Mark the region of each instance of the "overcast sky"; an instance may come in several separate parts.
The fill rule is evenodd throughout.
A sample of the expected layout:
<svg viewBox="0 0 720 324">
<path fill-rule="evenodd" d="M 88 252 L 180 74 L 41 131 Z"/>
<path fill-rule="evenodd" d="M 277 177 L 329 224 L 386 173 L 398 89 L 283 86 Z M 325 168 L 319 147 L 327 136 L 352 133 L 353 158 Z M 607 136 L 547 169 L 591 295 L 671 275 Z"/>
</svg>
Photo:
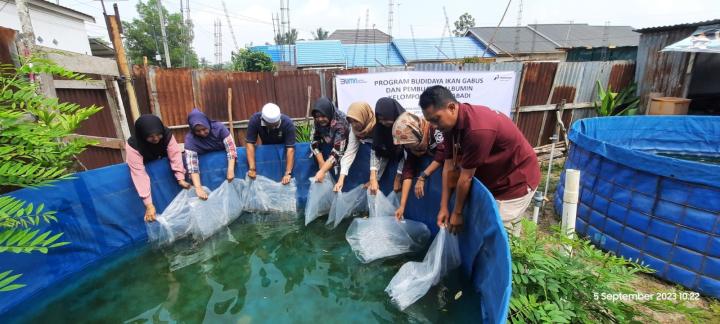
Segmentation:
<svg viewBox="0 0 720 324">
<path fill-rule="evenodd" d="M 720 18 L 720 0 L 605 0 L 601 1 L 571 0 L 523 0 L 522 24 L 547 23 L 588 23 L 592 25 L 604 25 L 607 20 L 612 25 L 628 25 L 638 28 L 700 21 Z M 508 2 L 503 0 L 468 0 L 420 1 L 395 0 L 392 36 L 410 38 L 412 29 L 416 38 L 442 36 L 445 24 L 444 6 L 452 30 L 454 21 L 464 12 L 468 12 L 475 18 L 476 26 L 497 26 Z M 366 28 L 366 10 L 370 12 L 367 25 L 387 32 L 389 1 L 379 0 L 364 1 L 324 0 L 290 0 L 290 25 L 298 30 L 300 39 L 312 39 L 311 31 L 321 27 L 331 32 L 336 29 L 356 29 L 360 17 L 360 28 Z M 261 1 L 225 0 L 239 47 L 264 44 L 273 40 L 272 14 L 280 12 L 280 0 Z M 222 20 L 223 60 L 228 60 L 234 46 L 220 0 L 190 0 L 191 17 L 195 25 L 194 47 L 199 57 L 206 57 L 210 62 L 214 62 L 214 52 L 213 21 L 218 18 Z M 61 5 L 95 16 L 96 24 L 87 24 L 88 33 L 92 36 L 102 36 L 108 39 L 99 0 L 59 0 Z M 135 7 L 137 0 L 117 1 L 121 18 L 126 21 L 138 16 Z M 519 0 L 513 0 L 503 21 L 502 26 L 517 25 Z M 180 0 L 162 0 L 163 5 L 171 12 L 180 12 Z M 113 1 L 106 1 L 106 7 L 111 10 Z"/>
</svg>

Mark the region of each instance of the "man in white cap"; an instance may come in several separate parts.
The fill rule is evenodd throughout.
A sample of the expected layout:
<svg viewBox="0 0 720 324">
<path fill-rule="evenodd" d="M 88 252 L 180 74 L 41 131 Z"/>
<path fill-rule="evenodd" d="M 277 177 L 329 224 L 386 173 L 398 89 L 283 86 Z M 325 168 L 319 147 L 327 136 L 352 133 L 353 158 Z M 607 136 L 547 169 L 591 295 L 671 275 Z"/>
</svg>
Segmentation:
<svg viewBox="0 0 720 324">
<path fill-rule="evenodd" d="M 268 103 L 263 106 L 262 111 L 253 114 L 249 120 L 246 138 L 246 150 L 249 170 L 247 175 L 254 180 L 256 176 L 255 147 L 259 135 L 262 144 L 284 144 L 286 149 L 286 166 L 284 175 L 281 182 L 284 186 L 289 183 L 292 177 L 293 164 L 294 160 L 294 147 L 296 140 L 296 131 L 293 122 L 288 116 L 281 114 L 280 109 L 275 103 Z"/>
</svg>

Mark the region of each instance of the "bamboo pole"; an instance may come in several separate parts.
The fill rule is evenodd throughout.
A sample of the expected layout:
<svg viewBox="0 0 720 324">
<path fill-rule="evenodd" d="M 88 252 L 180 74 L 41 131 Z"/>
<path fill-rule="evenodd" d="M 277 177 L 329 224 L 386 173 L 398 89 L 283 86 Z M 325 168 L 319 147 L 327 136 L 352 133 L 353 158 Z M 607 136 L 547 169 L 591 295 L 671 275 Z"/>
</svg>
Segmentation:
<svg viewBox="0 0 720 324">
<path fill-rule="evenodd" d="M 228 117 L 230 132 L 231 137 L 234 143 L 235 142 L 234 127 L 233 123 L 232 106 L 232 88 L 228 87 L 227 97 L 227 101 Z"/>
</svg>

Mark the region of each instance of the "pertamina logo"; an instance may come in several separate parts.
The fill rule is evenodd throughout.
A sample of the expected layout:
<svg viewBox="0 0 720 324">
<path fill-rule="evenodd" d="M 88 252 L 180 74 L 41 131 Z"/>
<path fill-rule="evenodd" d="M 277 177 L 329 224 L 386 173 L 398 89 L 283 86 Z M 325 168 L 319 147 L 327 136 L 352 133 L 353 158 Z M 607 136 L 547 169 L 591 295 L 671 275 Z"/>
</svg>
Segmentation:
<svg viewBox="0 0 720 324">
<path fill-rule="evenodd" d="M 361 79 L 355 78 L 348 78 L 344 79 L 340 79 L 340 84 L 361 84 L 366 83 L 366 81 Z"/>
<path fill-rule="evenodd" d="M 505 76 L 498 74 L 496 74 L 493 78 L 494 81 L 508 81 L 512 80 L 512 77 L 510 76 Z"/>
</svg>

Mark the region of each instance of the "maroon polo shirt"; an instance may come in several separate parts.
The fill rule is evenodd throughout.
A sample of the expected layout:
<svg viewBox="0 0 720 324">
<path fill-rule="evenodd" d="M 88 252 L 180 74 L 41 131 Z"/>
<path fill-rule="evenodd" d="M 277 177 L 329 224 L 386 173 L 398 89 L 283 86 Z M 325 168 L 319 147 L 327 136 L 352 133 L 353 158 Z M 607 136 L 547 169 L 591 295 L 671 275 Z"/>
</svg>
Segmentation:
<svg viewBox="0 0 720 324">
<path fill-rule="evenodd" d="M 507 200 L 519 198 L 528 194 L 527 188 L 537 189 L 541 176 L 537 158 L 532 146 L 528 143 L 522 133 L 506 115 L 483 106 L 475 106 L 465 103 L 459 105 L 457 124 L 451 131 L 445 134 L 445 159 L 453 159 L 453 151 L 457 152 L 458 167 L 466 169 L 476 168 L 475 177 L 479 179 L 489 190 L 497 200 Z"/>
</svg>

